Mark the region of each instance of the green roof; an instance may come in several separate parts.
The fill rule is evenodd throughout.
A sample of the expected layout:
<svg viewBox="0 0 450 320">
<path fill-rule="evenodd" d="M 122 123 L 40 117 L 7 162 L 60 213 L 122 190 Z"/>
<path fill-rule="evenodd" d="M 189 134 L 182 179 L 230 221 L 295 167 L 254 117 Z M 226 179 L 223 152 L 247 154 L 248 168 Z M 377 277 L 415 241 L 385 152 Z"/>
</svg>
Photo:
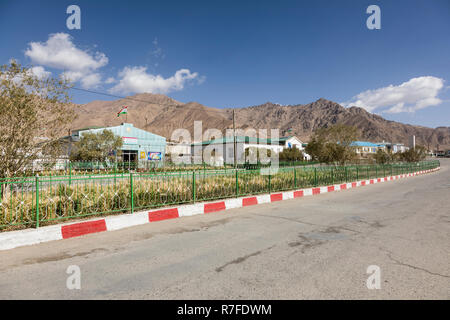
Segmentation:
<svg viewBox="0 0 450 320">
<path fill-rule="evenodd" d="M 267 144 L 271 144 L 272 140 L 275 142 L 283 142 L 292 137 L 293 136 L 287 137 L 282 137 L 278 139 L 275 140 L 271 139 L 258 138 L 246 136 L 236 136 L 236 142 L 239 143 L 246 143 Z M 190 144 L 193 145 L 200 145 L 221 144 L 233 143 L 235 139 L 231 136 L 227 136 L 229 137 L 224 137 L 216 139 L 205 141 Z"/>
<path fill-rule="evenodd" d="M 71 131 L 73 132 L 77 132 L 89 130 L 94 129 L 99 129 L 104 127 L 96 126 L 90 126 L 88 127 L 83 128 L 79 129 L 75 129 Z"/>
</svg>

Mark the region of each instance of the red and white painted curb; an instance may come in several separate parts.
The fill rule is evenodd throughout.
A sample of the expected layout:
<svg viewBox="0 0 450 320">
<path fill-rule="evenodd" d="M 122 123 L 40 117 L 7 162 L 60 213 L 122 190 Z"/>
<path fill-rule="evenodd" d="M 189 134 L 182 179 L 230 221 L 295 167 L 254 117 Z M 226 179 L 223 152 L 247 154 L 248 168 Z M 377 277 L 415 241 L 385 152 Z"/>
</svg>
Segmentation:
<svg viewBox="0 0 450 320">
<path fill-rule="evenodd" d="M 0 233 L 0 250 L 5 250 L 27 245 L 31 245 L 54 240 L 58 240 L 71 238 L 93 233 L 116 230 L 158 221 L 200 214 L 206 214 L 236 208 L 297 198 L 305 196 L 321 194 L 335 191 L 339 191 L 372 184 L 384 182 L 431 172 L 439 170 L 439 168 L 412 173 L 340 184 L 282 192 L 252 196 L 242 197 L 211 202 L 204 202 L 160 209 L 106 217 L 101 219 L 94 219 L 86 221 L 69 223 L 43 227 L 36 229 L 29 229 Z"/>
</svg>

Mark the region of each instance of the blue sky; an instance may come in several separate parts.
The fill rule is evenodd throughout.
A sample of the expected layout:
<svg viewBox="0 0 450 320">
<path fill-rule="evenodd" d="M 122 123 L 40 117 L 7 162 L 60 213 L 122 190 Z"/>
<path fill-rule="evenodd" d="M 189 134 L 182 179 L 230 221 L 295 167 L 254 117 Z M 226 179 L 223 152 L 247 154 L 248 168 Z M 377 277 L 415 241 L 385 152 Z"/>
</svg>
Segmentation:
<svg viewBox="0 0 450 320">
<path fill-rule="evenodd" d="M 391 120 L 433 127 L 450 125 L 450 0 L 418 1 L 367 1 L 361 0 L 319 1 L 169 1 L 0 1 L 0 64 L 6 64 L 12 57 L 25 65 L 35 66 L 36 74 L 58 76 L 63 72 L 75 82 L 76 87 L 123 96 L 144 92 L 163 93 L 182 102 L 196 101 L 211 107 L 242 107 L 260 104 L 269 101 L 282 104 L 306 104 L 322 97 L 347 105 L 357 105 Z M 69 30 L 66 25 L 66 9 L 73 3 L 81 8 L 81 30 Z M 374 3 L 381 8 L 381 30 L 369 30 L 366 25 L 367 17 L 366 8 Z M 73 101 L 80 104 L 94 100 L 110 100 L 115 98 L 73 90 Z"/>
</svg>

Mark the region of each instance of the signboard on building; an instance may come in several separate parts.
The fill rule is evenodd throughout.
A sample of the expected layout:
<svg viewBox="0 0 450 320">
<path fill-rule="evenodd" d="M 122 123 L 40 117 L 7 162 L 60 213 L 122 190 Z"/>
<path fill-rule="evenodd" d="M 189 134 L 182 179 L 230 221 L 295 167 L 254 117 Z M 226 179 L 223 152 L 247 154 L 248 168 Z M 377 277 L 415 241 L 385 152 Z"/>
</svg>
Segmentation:
<svg viewBox="0 0 450 320">
<path fill-rule="evenodd" d="M 161 160 L 162 157 L 162 153 L 160 152 L 148 152 L 148 160 Z"/>
<path fill-rule="evenodd" d="M 122 137 L 124 145 L 125 144 L 137 144 L 138 140 L 137 138 L 133 137 Z"/>
<path fill-rule="evenodd" d="M 140 159 L 145 159 L 146 157 L 146 152 L 145 151 L 141 151 L 140 154 Z"/>
</svg>

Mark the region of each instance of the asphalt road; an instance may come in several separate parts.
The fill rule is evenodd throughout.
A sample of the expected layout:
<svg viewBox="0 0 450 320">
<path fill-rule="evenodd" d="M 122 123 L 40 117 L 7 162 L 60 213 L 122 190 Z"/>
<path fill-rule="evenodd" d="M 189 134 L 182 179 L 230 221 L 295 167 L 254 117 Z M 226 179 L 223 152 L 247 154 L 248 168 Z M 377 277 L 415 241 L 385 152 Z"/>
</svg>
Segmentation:
<svg viewBox="0 0 450 320">
<path fill-rule="evenodd" d="M 0 299 L 297 299 L 450 299 L 450 159 L 441 159 L 442 168 L 439 172 L 350 190 L 225 211 L 216 213 L 164 221 L 112 232 L 89 235 L 84 237 L 52 242 L 0 252 Z M 72 265 L 79 266 L 81 273 L 81 289 L 69 290 L 66 285 L 67 268 Z M 380 289 L 368 289 L 366 283 L 368 276 L 367 267 L 374 264 L 380 268 Z"/>
</svg>

